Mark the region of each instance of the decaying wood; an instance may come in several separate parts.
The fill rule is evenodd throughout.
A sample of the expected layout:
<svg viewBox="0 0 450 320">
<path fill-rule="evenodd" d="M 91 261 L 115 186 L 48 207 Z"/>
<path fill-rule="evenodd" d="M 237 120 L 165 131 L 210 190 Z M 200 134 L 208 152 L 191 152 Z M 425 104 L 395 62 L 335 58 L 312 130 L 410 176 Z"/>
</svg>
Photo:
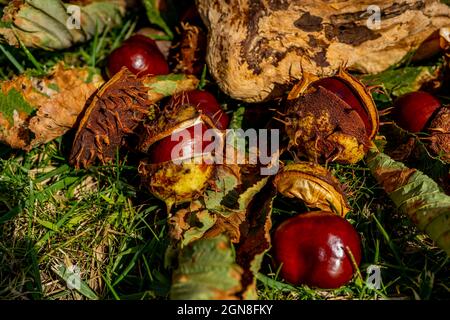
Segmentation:
<svg viewBox="0 0 450 320">
<path fill-rule="evenodd" d="M 329 75 L 334 73 L 341 64 L 346 64 L 350 70 L 366 73 L 377 73 L 400 61 L 410 52 L 418 48 L 424 41 L 428 47 L 434 44 L 425 41 L 441 28 L 450 25 L 450 7 L 437 0 L 403 0 L 399 1 L 373 0 L 340 0 L 334 1 L 314 0 L 197 0 L 200 14 L 209 30 L 207 62 L 209 69 L 222 89 L 232 97 L 251 102 L 255 102 L 279 95 L 284 92 L 288 84 L 302 77 L 303 71 L 318 75 Z M 376 24 L 370 24 L 373 13 L 368 10 L 369 6 L 376 6 L 380 8 L 381 23 L 378 30 Z M 429 50 L 420 50 L 429 54 Z"/>
</svg>

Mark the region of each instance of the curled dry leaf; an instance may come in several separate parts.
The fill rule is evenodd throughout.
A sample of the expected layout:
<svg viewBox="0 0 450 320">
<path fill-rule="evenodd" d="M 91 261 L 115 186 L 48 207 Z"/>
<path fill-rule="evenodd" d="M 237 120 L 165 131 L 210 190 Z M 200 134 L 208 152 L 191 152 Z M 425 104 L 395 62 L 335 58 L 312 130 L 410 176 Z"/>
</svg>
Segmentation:
<svg viewBox="0 0 450 320">
<path fill-rule="evenodd" d="M 4 10 L 4 14 L 2 18 L 3 25 L 0 29 L 0 36 L 9 44 L 15 46 L 19 46 L 21 42 L 25 47 L 34 47 L 49 50 L 65 49 L 70 47 L 75 44 L 85 42 L 91 39 L 97 31 L 100 35 L 105 30 L 120 25 L 123 16 L 125 12 L 125 0 L 115 0 L 103 1 L 99 0 L 85 1 L 70 1 L 73 3 L 65 3 L 60 0 L 15 0 L 10 2 Z M 68 8 L 71 4 L 80 5 L 80 27 L 76 26 L 77 21 L 74 21 Z"/>
<path fill-rule="evenodd" d="M 212 241 L 218 237 L 226 237 L 236 244 L 237 251 L 236 262 L 241 267 L 240 288 L 233 293 L 232 298 L 256 299 L 255 273 L 259 270 L 263 255 L 270 247 L 270 235 L 272 202 L 276 192 L 268 177 L 260 176 L 257 172 L 257 166 L 218 166 L 214 180 L 204 192 L 204 196 L 193 203 L 186 209 L 179 209 L 170 220 L 171 226 L 171 235 L 183 252 L 183 247 L 195 245 L 198 238 L 202 241 Z M 195 298 L 204 290 L 195 287 L 185 298 Z M 216 278 L 216 284 L 211 284 L 210 291 L 215 287 L 220 288 L 228 279 Z M 206 276 L 209 272 L 200 262 L 197 266 L 201 271 L 198 275 Z"/>
<path fill-rule="evenodd" d="M 199 81 L 193 77 L 181 75 L 149 76 L 139 78 L 124 68 L 107 82 L 97 94 L 84 114 L 75 137 L 70 157 L 71 163 L 78 167 L 88 167 L 97 159 L 104 164 L 114 159 L 117 151 L 124 143 L 126 137 L 134 134 L 137 127 L 146 118 L 153 120 L 157 118 L 158 109 L 156 103 L 165 97 L 181 91 L 194 89 Z"/>
<path fill-rule="evenodd" d="M 46 77 L 33 77 L 25 75 L 17 76 L 1 83 L 0 102 L 0 141 L 12 147 L 27 150 L 61 136 L 74 126 L 78 116 L 82 111 L 86 103 L 91 96 L 103 82 L 101 76 L 94 73 L 89 68 L 66 68 L 62 63 L 58 63 Z"/>
<path fill-rule="evenodd" d="M 373 148 L 368 155 L 367 163 L 373 175 L 381 185 L 399 210 L 405 214 L 415 223 L 418 228 L 426 233 L 441 248 L 450 256 L 450 197 L 441 191 L 437 183 L 421 172 L 415 169 L 410 169 L 403 164 L 395 161 L 388 156 Z"/>
<path fill-rule="evenodd" d="M 181 247 L 183 247 L 194 241 L 203 237 L 206 231 L 210 229 L 217 221 L 217 217 L 209 212 L 202 204 L 201 201 L 194 200 L 190 203 L 188 208 L 177 210 L 174 214 L 170 216 L 169 223 L 170 228 L 169 233 L 171 240 L 176 243 Z"/>
<path fill-rule="evenodd" d="M 236 261 L 242 267 L 243 271 L 241 283 L 242 283 L 242 290 L 239 294 L 239 297 L 245 299 L 257 299 L 256 282 L 256 275 L 260 268 L 264 254 L 271 248 L 271 241 L 270 232 L 272 225 L 271 217 L 273 200 L 277 194 L 271 183 L 267 183 L 251 200 L 246 209 L 246 220 L 240 226 L 240 241 L 236 245 Z"/>
<path fill-rule="evenodd" d="M 226 234 L 232 242 L 236 242 L 240 239 L 239 226 L 245 218 L 245 207 L 242 211 L 230 202 L 236 201 L 239 196 L 237 189 L 242 184 L 241 179 L 240 167 L 236 165 L 216 165 L 214 175 L 210 179 L 208 187 L 203 193 L 201 198 L 194 202 L 186 209 L 178 209 L 170 220 L 171 237 L 182 246 L 186 245 L 194 238 L 196 239 L 202 237 L 209 238 L 217 236 L 221 234 Z M 230 204 L 230 207 L 224 204 Z"/>
<path fill-rule="evenodd" d="M 317 208 L 326 211 L 334 212 L 339 215 L 344 216 L 351 210 L 338 180 L 326 169 L 316 164 L 305 162 L 300 163 L 290 164 L 284 167 L 276 176 L 274 180 L 274 184 L 279 193 L 290 198 L 297 198 L 303 200 L 308 207 L 313 208 Z"/>
<path fill-rule="evenodd" d="M 259 175 L 260 167 L 253 165 L 221 165 L 216 168 L 215 179 L 211 182 L 210 187 L 205 191 L 204 200 L 205 206 L 210 212 L 216 216 L 216 222 L 213 227 L 208 230 L 205 235 L 207 237 L 215 236 L 224 232 L 230 238 L 232 242 L 237 243 L 242 240 L 240 230 L 241 225 L 247 219 L 249 206 L 252 200 L 262 189 L 268 182 L 268 177 Z"/>
<path fill-rule="evenodd" d="M 392 96 L 399 97 L 405 94 L 421 90 L 424 87 L 434 90 L 439 89 L 442 85 L 442 79 L 444 72 L 445 64 L 439 64 L 432 66 L 407 66 L 402 68 L 390 69 L 378 74 L 372 75 L 366 75 L 362 77 L 363 82 L 368 86 L 377 86 L 383 83 L 383 89 Z"/>
<path fill-rule="evenodd" d="M 391 0 L 338 1 L 312 0 L 274 1 L 250 0 L 197 0 L 199 11 L 209 32 L 207 54 L 207 61 L 209 69 L 223 91 L 234 98 L 252 102 L 257 102 L 275 96 L 282 95 L 286 86 L 294 79 L 301 79 L 305 72 L 321 76 L 331 75 L 341 64 L 346 63 L 349 69 L 365 73 L 378 73 L 399 62 L 409 53 L 420 47 L 423 42 L 438 51 L 440 46 L 434 46 L 434 42 L 425 42 L 429 37 L 441 28 L 450 26 L 450 8 L 439 0 L 413 0 L 400 2 Z M 369 6 L 378 6 L 382 17 L 380 27 L 372 28 L 366 24 L 371 22 L 371 13 L 367 10 Z M 426 50 L 429 56 L 431 50 Z"/>
<path fill-rule="evenodd" d="M 192 238 L 192 232 L 198 237 L 214 237 L 220 234 L 226 234 L 231 241 L 235 243 L 239 242 L 241 237 L 240 232 L 240 226 L 246 218 L 248 206 L 250 202 L 263 187 L 267 184 L 268 178 L 264 176 L 259 175 L 257 166 L 249 165 L 242 166 L 234 165 L 216 165 L 214 168 L 214 174 L 209 178 L 206 189 L 204 187 L 201 193 L 197 192 L 197 200 L 190 204 L 189 208 L 183 208 L 176 211 L 171 222 L 171 227 L 174 232 L 174 238 L 183 245 L 187 244 Z M 187 180 L 192 182 L 192 178 Z"/>
</svg>

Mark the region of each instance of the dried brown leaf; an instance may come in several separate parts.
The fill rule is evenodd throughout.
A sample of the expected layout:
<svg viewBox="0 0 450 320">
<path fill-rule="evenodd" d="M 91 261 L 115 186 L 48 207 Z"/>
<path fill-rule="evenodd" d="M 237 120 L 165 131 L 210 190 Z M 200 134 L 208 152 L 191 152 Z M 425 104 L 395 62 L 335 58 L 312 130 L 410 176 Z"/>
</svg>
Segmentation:
<svg viewBox="0 0 450 320">
<path fill-rule="evenodd" d="M 0 140 L 14 148 L 21 148 L 27 150 L 61 136 L 74 126 L 78 116 L 82 111 L 86 103 L 92 95 L 104 81 L 99 75 L 93 74 L 86 68 L 66 68 L 62 63 L 58 63 L 49 75 L 41 78 L 24 75 L 18 76 L 1 84 L 2 101 L 0 108 Z"/>
<path fill-rule="evenodd" d="M 329 211 L 344 216 L 351 210 L 338 180 L 326 169 L 314 163 L 301 162 L 288 165 L 281 170 L 276 176 L 274 180 L 274 184 L 279 193 L 290 198 L 297 198 L 303 200 L 308 207 Z"/>
</svg>

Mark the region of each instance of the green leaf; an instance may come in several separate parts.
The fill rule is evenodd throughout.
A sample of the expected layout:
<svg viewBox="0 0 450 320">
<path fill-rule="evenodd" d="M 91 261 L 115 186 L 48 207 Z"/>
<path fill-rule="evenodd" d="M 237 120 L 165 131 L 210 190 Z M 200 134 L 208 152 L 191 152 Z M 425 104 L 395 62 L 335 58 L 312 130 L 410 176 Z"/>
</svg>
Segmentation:
<svg viewBox="0 0 450 320">
<path fill-rule="evenodd" d="M 215 186 L 214 190 L 208 188 L 205 193 L 205 205 L 208 210 L 221 211 L 222 207 L 222 202 L 226 196 L 240 184 L 239 178 L 230 170 L 224 166 L 219 166 L 217 169 L 216 178 L 214 182 Z"/>
<path fill-rule="evenodd" d="M 222 235 L 215 238 L 198 240 L 181 250 L 178 259 L 178 267 L 173 274 L 173 281 L 170 293 L 171 299 L 180 300 L 196 300 L 229 299 L 234 298 L 241 289 L 241 281 L 242 269 L 236 264 L 233 250 L 227 237 Z"/>
<path fill-rule="evenodd" d="M 170 74 L 168 75 L 163 75 L 157 76 L 147 85 L 152 92 L 166 96 L 174 95 L 173 94 L 177 89 L 181 81 L 186 79 L 186 76 L 182 74 Z M 146 85 L 145 81 L 143 85 Z"/>
<path fill-rule="evenodd" d="M 43 220 L 37 217 L 35 217 L 35 220 L 40 224 L 46 228 L 55 232 L 58 232 L 59 230 L 58 226 L 53 223 L 52 223 L 48 221 Z"/>
<path fill-rule="evenodd" d="M 73 18 L 68 8 L 72 4 L 67 4 L 60 0 L 49 0 L 45 1 L 37 0 L 28 0 L 22 2 L 18 1 L 10 3 L 4 10 L 4 19 L 7 24 L 2 24 L 0 31 L 0 37 L 3 37 L 10 45 L 18 46 L 20 42 L 26 47 L 41 48 L 47 50 L 54 50 L 65 49 L 77 44 L 90 40 L 94 36 L 97 26 L 99 34 L 109 28 L 120 25 L 125 11 L 124 2 L 116 0 L 104 1 L 96 1 L 84 6 L 79 6 L 80 10 L 80 28 L 73 27 L 68 23 Z"/>
<path fill-rule="evenodd" d="M 68 283 L 72 283 L 74 279 L 75 281 L 76 279 L 76 284 L 74 288 L 74 289 L 87 298 L 93 300 L 98 300 L 98 298 L 94 291 L 82 280 L 81 280 L 79 274 L 75 273 L 68 268 L 67 268 L 62 264 L 59 265 L 52 268 L 55 273 L 65 281 Z"/>
<path fill-rule="evenodd" d="M 147 16 L 150 22 L 151 23 L 156 25 L 163 29 L 166 34 L 171 38 L 169 39 L 173 39 L 173 33 L 168 25 L 161 15 L 160 11 L 158 7 L 158 0 L 144 0 L 143 2 L 146 9 Z"/>
<path fill-rule="evenodd" d="M 28 115 L 31 115 L 35 109 L 30 105 L 16 89 L 12 88 L 6 95 L 0 90 L 0 113 L 9 123 L 12 127 L 14 124 L 14 112 L 24 113 Z"/>
<path fill-rule="evenodd" d="M 202 238 L 206 231 L 207 231 L 213 227 L 217 220 L 216 216 L 204 208 L 198 200 L 190 204 L 189 209 L 180 209 L 174 214 L 170 221 L 174 231 L 172 233 L 173 237 L 179 240 L 179 245 L 183 247 L 196 240 Z"/>
<path fill-rule="evenodd" d="M 247 208 L 246 219 L 242 224 L 240 228 L 242 230 L 240 240 L 236 247 L 236 262 L 244 269 L 243 278 L 243 289 L 241 293 L 243 299 L 257 299 L 256 284 L 256 277 L 261 266 L 262 260 L 265 254 L 271 248 L 271 241 L 270 232 L 272 224 L 271 219 L 273 201 L 277 192 L 269 179 L 260 192 L 253 197 Z"/>
<path fill-rule="evenodd" d="M 389 69 L 381 73 L 374 75 L 368 75 L 361 78 L 366 85 L 383 85 L 388 94 L 398 97 L 407 93 L 419 90 L 424 83 L 437 79 L 440 70 L 442 66 L 439 65 L 435 66 L 429 66 L 407 67 L 396 69 Z"/>
<path fill-rule="evenodd" d="M 238 129 L 242 128 L 244 117 L 245 111 L 245 107 L 241 106 L 234 112 L 232 118 L 230 122 L 230 129 Z"/>
<path fill-rule="evenodd" d="M 436 244 L 450 255 L 450 197 L 444 193 L 436 182 L 420 171 L 406 167 L 405 165 L 392 159 L 388 156 L 373 149 L 368 154 L 367 162 L 372 174 L 383 187 L 398 209 L 409 217 L 416 224 L 418 228 L 426 233 Z"/>
</svg>

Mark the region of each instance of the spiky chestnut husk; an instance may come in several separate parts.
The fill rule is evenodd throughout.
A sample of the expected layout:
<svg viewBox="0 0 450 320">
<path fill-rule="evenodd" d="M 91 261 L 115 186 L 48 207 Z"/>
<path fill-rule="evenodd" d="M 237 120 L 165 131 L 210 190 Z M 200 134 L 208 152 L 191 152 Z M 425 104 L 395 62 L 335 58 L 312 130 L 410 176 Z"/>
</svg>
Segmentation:
<svg viewBox="0 0 450 320">
<path fill-rule="evenodd" d="M 176 164 L 171 161 L 160 163 L 149 163 L 147 159 L 139 164 L 139 172 L 141 176 L 141 181 L 155 197 L 165 202 L 169 211 L 173 205 L 191 201 L 196 198 L 202 195 L 203 190 L 207 187 L 209 181 L 214 173 L 214 166 L 209 164 L 202 163 L 198 164 L 194 163 L 186 163 Z"/>
<path fill-rule="evenodd" d="M 194 77 L 190 76 L 170 74 L 171 75 L 137 77 L 124 67 L 99 90 L 85 111 L 80 121 L 74 140 L 70 156 L 70 162 L 77 167 L 88 167 L 98 160 L 103 164 L 113 161 L 119 149 L 128 144 L 128 140 L 136 137 L 143 122 L 157 119 L 160 112 L 157 103 L 165 97 L 183 91 L 192 90 L 198 85 L 198 80 Z"/>
<path fill-rule="evenodd" d="M 446 106 L 445 107 L 441 107 L 434 117 L 432 119 L 428 131 L 430 132 L 431 136 L 429 147 L 432 152 L 446 162 L 450 164 L 450 107 Z"/>
<path fill-rule="evenodd" d="M 331 78 L 319 79 L 315 77 L 305 76 L 301 83 L 297 84 L 290 93 L 288 97 L 288 105 L 285 120 L 285 130 L 290 140 L 289 149 L 299 157 L 305 157 L 311 161 L 319 162 L 328 161 L 336 161 L 342 163 L 356 163 L 362 159 L 370 147 L 372 139 L 376 136 L 379 126 L 378 113 L 374 102 L 370 94 L 364 85 L 341 68 L 336 76 Z"/>
<path fill-rule="evenodd" d="M 430 134 L 429 137 L 425 138 L 428 142 L 427 147 L 433 154 L 445 162 L 450 163 L 450 107 L 442 105 L 438 99 L 429 93 L 421 91 L 416 91 L 404 95 L 395 101 L 393 113 L 392 117 L 398 126 L 404 130 L 414 133 L 422 132 Z"/>
<path fill-rule="evenodd" d="M 215 166 L 210 163 L 205 163 L 204 158 L 209 156 L 204 151 L 211 141 L 203 141 L 205 130 L 215 128 L 215 122 L 205 114 L 200 112 L 195 106 L 177 103 L 176 99 L 171 99 L 161 111 L 157 118 L 144 124 L 139 145 L 140 151 L 149 154 L 148 159 L 142 161 L 139 170 L 143 183 L 153 195 L 164 201 L 169 209 L 174 205 L 191 201 L 202 195 L 203 190 L 207 187 L 215 171 Z M 183 130 L 189 134 L 189 139 L 172 141 L 172 134 Z M 172 149 L 182 143 L 183 155 L 172 155 Z M 174 160 L 185 160 L 175 164 Z M 202 130 L 195 131 L 196 126 Z M 220 131 L 217 131 L 220 139 Z"/>
</svg>

